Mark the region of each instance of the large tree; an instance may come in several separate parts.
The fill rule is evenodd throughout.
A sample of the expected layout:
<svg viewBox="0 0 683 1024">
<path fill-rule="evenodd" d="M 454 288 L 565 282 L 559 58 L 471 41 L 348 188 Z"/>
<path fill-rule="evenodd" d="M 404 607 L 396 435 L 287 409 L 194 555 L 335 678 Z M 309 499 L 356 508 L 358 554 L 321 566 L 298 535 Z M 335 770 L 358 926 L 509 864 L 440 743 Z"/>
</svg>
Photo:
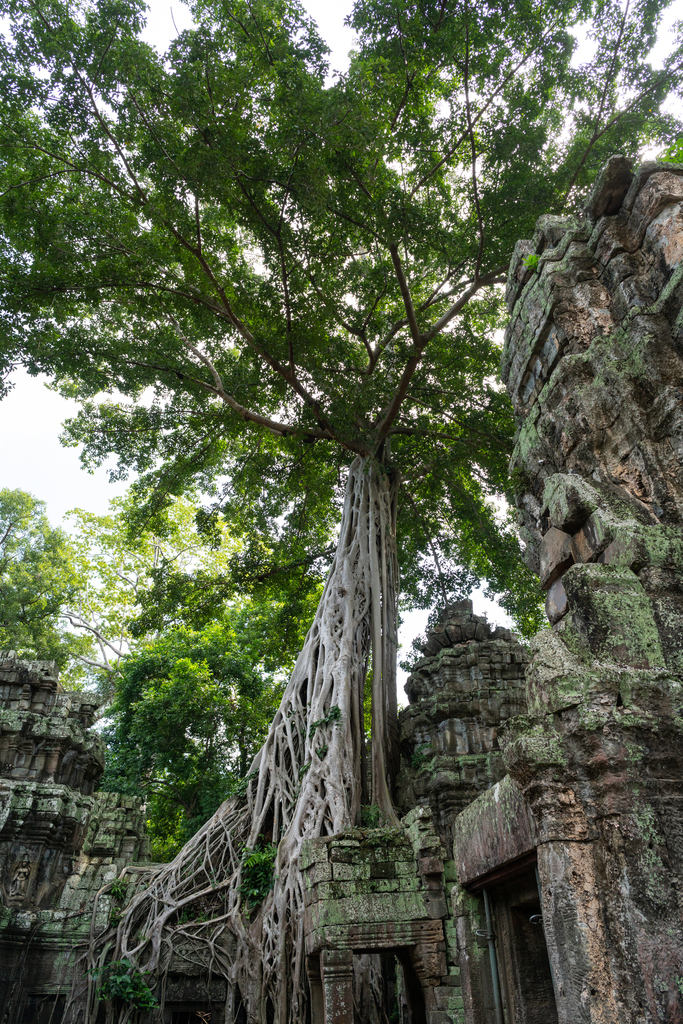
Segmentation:
<svg viewBox="0 0 683 1024">
<path fill-rule="evenodd" d="M 398 564 L 408 599 L 446 598 L 481 576 L 508 594 L 519 617 L 533 625 L 535 607 L 512 532 L 498 528 L 493 496 L 506 490 L 512 423 L 508 403 L 495 379 L 502 285 L 515 239 L 529 233 L 538 214 L 574 209 L 604 156 L 672 139 L 678 127 L 659 107 L 680 80 L 680 48 L 655 72 L 644 60 L 656 37 L 661 0 L 514 0 L 357 0 L 350 20 L 359 38 L 347 72 L 327 83 L 326 48 L 295 0 L 197 0 L 194 30 L 181 34 L 162 58 L 138 39 L 144 12 L 135 0 L 4 0 L 13 30 L 2 48 L 3 153 L 2 332 L 6 368 L 21 360 L 32 372 L 45 371 L 85 404 L 69 433 L 93 462 L 117 452 L 122 470 L 140 472 L 140 515 L 145 519 L 171 494 L 225 477 L 222 511 L 246 536 L 245 578 L 276 572 L 259 567 L 264 549 L 284 567 L 315 563 L 339 534 L 323 597 L 265 744 L 255 761 L 243 796 L 228 801 L 129 909 L 119 928 L 117 952 L 156 968 L 177 912 L 214 900 L 217 918 L 237 936 L 235 961 L 202 924 L 218 966 L 239 986 L 251 1019 L 303 1020 L 302 893 L 295 858 L 303 837 L 334 833 L 356 819 L 362 801 L 372 801 L 393 821 L 389 780 L 395 761 L 395 673 Z M 241 850 L 279 842 L 276 884 L 257 912 L 241 913 Z M 373 710 L 370 791 L 365 794 L 362 692 L 371 653 Z M 593 43 L 590 62 L 574 67 L 571 26 L 582 21 Z M 125 397 L 102 405 L 92 400 L 104 389 Z"/>
</svg>

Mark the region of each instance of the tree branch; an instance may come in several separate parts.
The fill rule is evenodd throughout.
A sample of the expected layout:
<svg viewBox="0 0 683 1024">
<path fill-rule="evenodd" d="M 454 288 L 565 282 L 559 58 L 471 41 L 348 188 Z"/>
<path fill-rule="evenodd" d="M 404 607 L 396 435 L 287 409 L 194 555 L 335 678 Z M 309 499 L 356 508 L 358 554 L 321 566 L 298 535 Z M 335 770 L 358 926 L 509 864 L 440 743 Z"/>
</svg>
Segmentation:
<svg viewBox="0 0 683 1024">
<path fill-rule="evenodd" d="M 496 89 L 491 93 L 472 123 L 473 128 L 478 123 L 497 97 L 505 88 L 511 79 L 538 50 L 542 51 L 550 34 L 546 34 L 540 42 L 527 53 L 508 73 L 502 80 Z M 411 191 L 409 198 L 413 197 L 453 156 L 461 145 L 468 137 L 468 133 L 464 132 L 455 143 L 448 148 L 441 159 L 420 179 Z"/>
<path fill-rule="evenodd" d="M 397 388 L 388 406 L 383 419 L 377 430 L 376 437 L 376 445 L 378 450 L 384 442 L 403 402 L 413 375 L 420 361 L 422 353 L 430 340 L 440 333 L 443 329 L 471 299 L 480 288 L 500 280 L 497 276 L 504 268 L 500 268 L 474 282 L 428 332 L 418 336 L 418 341 L 413 347 L 412 352 L 406 363 Z"/>
<path fill-rule="evenodd" d="M 414 345 L 419 348 L 421 343 L 420 332 L 408 285 L 403 270 L 398 252 L 398 248 L 393 242 L 389 247 L 391 256 L 406 312 L 408 325 L 409 325 Z"/>
<path fill-rule="evenodd" d="M 195 378 L 189 378 L 216 394 L 226 404 L 246 421 L 259 425 L 280 436 L 289 436 L 299 433 L 317 440 L 333 440 L 332 435 L 326 431 L 307 428 L 298 428 L 293 425 L 277 421 L 252 411 L 243 406 L 231 395 L 225 389 L 222 378 L 211 359 L 186 338 L 178 323 L 172 315 L 167 314 L 185 347 L 202 363 L 207 367 L 214 381 L 213 386 Z"/>
<path fill-rule="evenodd" d="M 466 115 L 471 147 L 473 193 L 477 216 L 479 236 L 479 242 L 477 258 L 474 273 L 474 281 L 478 280 L 484 248 L 484 230 L 479 197 L 476 170 L 476 148 L 472 121 L 469 91 L 469 14 L 467 0 L 465 0 L 465 52 L 464 85 Z"/>
</svg>

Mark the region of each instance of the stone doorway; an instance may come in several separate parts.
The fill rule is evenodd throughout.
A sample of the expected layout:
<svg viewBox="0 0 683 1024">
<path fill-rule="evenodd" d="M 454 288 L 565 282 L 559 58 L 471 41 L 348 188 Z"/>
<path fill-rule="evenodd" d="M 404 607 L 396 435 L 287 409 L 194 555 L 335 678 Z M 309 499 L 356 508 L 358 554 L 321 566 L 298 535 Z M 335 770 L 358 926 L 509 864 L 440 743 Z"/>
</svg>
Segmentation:
<svg viewBox="0 0 683 1024">
<path fill-rule="evenodd" d="M 368 1019 L 364 1013 L 362 991 L 360 1000 L 354 997 L 354 974 L 366 954 L 374 955 L 380 961 L 382 981 L 381 1001 L 386 1020 L 400 1024 L 428 1024 L 428 1016 L 423 988 L 413 961 L 419 958 L 414 947 L 398 947 L 394 949 L 384 949 L 378 954 L 376 949 L 347 951 L 323 951 L 322 956 L 311 956 L 306 959 L 311 998 L 311 1024 L 350 1024 Z M 357 978 L 355 996 L 359 996 Z"/>
<path fill-rule="evenodd" d="M 491 910 L 496 945 L 497 963 L 505 1024 L 557 1024 L 558 1020 L 551 969 L 543 926 L 536 870 L 535 865 L 520 872 L 514 872 L 487 887 Z"/>
</svg>

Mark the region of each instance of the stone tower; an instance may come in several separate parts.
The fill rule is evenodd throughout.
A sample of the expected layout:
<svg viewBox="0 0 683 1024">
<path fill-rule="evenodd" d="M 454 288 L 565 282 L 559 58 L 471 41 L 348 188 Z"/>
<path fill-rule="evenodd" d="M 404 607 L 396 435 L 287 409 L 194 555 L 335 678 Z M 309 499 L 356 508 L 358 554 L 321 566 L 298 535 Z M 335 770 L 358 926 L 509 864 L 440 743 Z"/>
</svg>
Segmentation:
<svg viewBox="0 0 683 1024">
<path fill-rule="evenodd" d="M 503 357 L 503 374 L 520 424 L 511 467 L 517 482 L 519 517 L 529 565 L 538 572 L 551 628 L 536 637 L 527 674 L 527 713 L 511 724 L 501 742 L 506 764 L 530 804 L 537 827 L 543 922 L 553 971 L 558 1018 L 561 1023 L 644 1024 L 683 1022 L 683 335 L 683 167 L 652 162 L 632 171 L 624 157 L 613 157 L 601 172 L 581 217 L 541 217 L 532 240 L 518 242 L 509 272 L 507 298 L 511 316 Z"/>
</svg>

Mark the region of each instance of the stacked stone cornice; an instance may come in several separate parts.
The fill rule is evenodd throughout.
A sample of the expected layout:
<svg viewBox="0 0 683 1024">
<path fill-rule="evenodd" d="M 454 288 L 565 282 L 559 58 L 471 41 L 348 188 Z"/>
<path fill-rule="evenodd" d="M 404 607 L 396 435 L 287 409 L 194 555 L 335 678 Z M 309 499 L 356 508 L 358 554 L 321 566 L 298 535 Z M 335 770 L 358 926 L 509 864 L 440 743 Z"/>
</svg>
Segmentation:
<svg viewBox="0 0 683 1024">
<path fill-rule="evenodd" d="M 35 662 L 18 660 L 11 652 L 0 652 L 0 779 L 19 779 L 58 783 L 85 794 L 91 793 L 104 768 L 104 746 L 100 735 L 91 730 L 98 705 L 90 694 L 64 692 L 58 682 L 56 667 L 53 662 Z"/>
</svg>

